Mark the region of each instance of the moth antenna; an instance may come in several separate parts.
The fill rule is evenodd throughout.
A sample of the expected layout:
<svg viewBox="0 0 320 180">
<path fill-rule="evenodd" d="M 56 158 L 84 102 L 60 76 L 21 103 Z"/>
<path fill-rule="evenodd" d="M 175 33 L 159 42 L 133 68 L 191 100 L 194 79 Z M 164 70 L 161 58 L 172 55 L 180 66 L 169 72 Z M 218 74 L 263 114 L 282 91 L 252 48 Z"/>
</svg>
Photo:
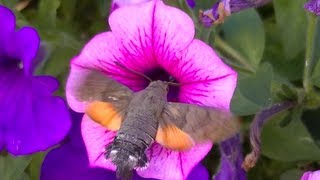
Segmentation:
<svg viewBox="0 0 320 180">
<path fill-rule="evenodd" d="M 151 79 L 147 76 L 144 74 L 133 70 L 128 68 L 118 61 L 115 61 L 113 62 L 121 68 L 127 71 L 135 74 L 139 76 L 141 76 L 150 81 L 151 83 L 152 81 L 152 79 Z"/>
<path fill-rule="evenodd" d="M 179 83 L 171 82 L 166 82 L 168 85 L 173 86 L 181 86 L 183 84 Z"/>
</svg>

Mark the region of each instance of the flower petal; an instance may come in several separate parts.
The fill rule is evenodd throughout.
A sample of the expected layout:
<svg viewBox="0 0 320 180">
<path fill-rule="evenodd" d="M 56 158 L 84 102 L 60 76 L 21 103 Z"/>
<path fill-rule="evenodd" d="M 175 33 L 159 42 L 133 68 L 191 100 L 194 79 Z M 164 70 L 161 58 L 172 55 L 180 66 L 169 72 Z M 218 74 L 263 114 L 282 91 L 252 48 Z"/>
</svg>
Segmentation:
<svg viewBox="0 0 320 180">
<path fill-rule="evenodd" d="M 33 67 L 33 61 L 37 54 L 39 48 L 40 42 L 40 38 L 36 30 L 30 27 L 23 27 L 18 31 L 12 34 L 10 41 L 8 41 L 6 48 L 6 52 L 8 57 L 18 60 L 21 60 L 23 63 L 23 68 L 25 72 L 27 75 L 31 75 L 35 67 Z"/>
<path fill-rule="evenodd" d="M 81 120 L 83 114 L 71 113 L 73 120 L 73 125 L 66 143 L 58 148 L 54 149 L 47 154 L 42 165 L 41 172 L 40 180 L 54 180 L 58 179 L 63 180 L 75 179 L 80 180 L 103 179 L 115 179 L 115 173 L 99 168 L 91 169 L 89 167 L 86 150 L 83 142 L 81 136 L 80 128 Z"/>
<path fill-rule="evenodd" d="M 247 179 L 246 175 L 246 171 L 242 168 L 243 159 L 242 150 L 240 139 L 240 135 L 239 134 L 221 143 L 220 144 L 220 153 L 221 155 L 220 166 L 214 178 L 214 180 L 223 180 L 230 179 L 245 180 Z"/>
<path fill-rule="evenodd" d="M 167 61 L 162 64 L 163 67 L 181 83 L 179 101 L 183 102 L 215 107 L 220 108 L 229 109 L 231 99 L 235 89 L 237 81 L 237 73 L 225 64 L 221 60 L 216 54 L 211 47 L 199 40 L 195 39 L 174 61 Z"/>
<path fill-rule="evenodd" d="M 115 171 L 115 167 L 109 159 L 107 160 L 104 155 L 106 146 L 110 144 L 113 140 L 116 133 L 107 130 L 100 125 L 90 119 L 88 116 L 84 115 L 83 119 L 82 120 L 81 129 L 83 140 L 87 149 L 89 164 L 92 167 L 97 167 L 104 168 Z"/>
<path fill-rule="evenodd" d="M 143 177 L 150 177 L 158 179 L 186 179 L 192 170 L 195 166 L 197 164 L 203 159 L 211 148 L 213 144 L 209 143 L 198 145 L 189 150 L 184 152 L 180 152 L 167 149 L 161 146 L 160 144 L 154 143 L 147 151 L 147 155 L 150 160 L 149 165 L 147 169 L 143 171 L 137 171 L 138 174 Z"/>
<path fill-rule="evenodd" d="M 209 173 L 208 171 L 203 165 L 199 164 L 196 166 L 195 166 L 189 175 L 187 179 L 188 180 L 205 180 L 210 179 L 209 177 Z"/>
<path fill-rule="evenodd" d="M 21 74 L 13 72 L 10 77 L 6 74 L 2 77 L 1 82 L 7 85 L 0 88 L 0 96 L 2 101 L 0 103 L 0 109 L 4 109 L 7 111 L 1 111 L 0 116 L 4 119 L 0 123 L 5 142 L 6 149 L 12 154 L 17 155 L 33 153 L 33 152 L 45 150 L 51 146 L 55 145 L 65 137 L 71 125 L 69 114 L 66 104 L 61 98 L 52 96 L 52 87 L 56 86 L 57 82 L 53 78 L 50 80 L 46 77 L 35 77 L 33 78 L 25 77 Z M 43 79 L 49 80 L 44 85 Z"/>
<path fill-rule="evenodd" d="M 319 180 L 320 178 L 320 170 L 312 172 L 311 171 L 305 172 L 301 178 L 301 180 Z"/>
<path fill-rule="evenodd" d="M 310 171 L 306 172 L 305 172 L 301 178 L 301 180 L 309 180 L 309 176 L 313 173 Z"/>
<path fill-rule="evenodd" d="M 111 8 L 111 12 L 112 12 L 117 9 L 121 7 L 129 6 L 131 5 L 135 5 L 146 2 L 150 1 L 151 0 L 113 0 L 112 3 Z"/>
<path fill-rule="evenodd" d="M 15 17 L 12 11 L 6 7 L 1 5 L 0 6 L 0 38 L 0 42 L 5 42 L 5 39 L 8 38 L 9 34 L 13 32 L 14 32 L 15 28 Z M 0 58 L 3 51 L 2 50 L 2 44 L 0 44 Z"/>
<path fill-rule="evenodd" d="M 320 0 L 312 0 L 308 1 L 306 4 L 305 2 L 304 8 L 309 11 L 317 15 L 318 16 L 320 16 Z"/>
<path fill-rule="evenodd" d="M 126 65 L 128 64 L 135 69 L 141 69 L 140 66 L 157 65 L 156 61 L 169 60 L 173 57 L 173 54 L 185 48 L 192 40 L 194 36 L 194 25 L 192 19 L 187 14 L 180 10 L 163 4 L 163 2 L 159 0 L 155 0 L 137 5 L 124 7 L 119 9 L 111 14 L 109 18 L 109 23 L 112 31 L 117 38 L 120 43 L 121 41 L 121 52 L 125 55 L 126 59 L 124 60 Z"/>
<path fill-rule="evenodd" d="M 147 169 L 143 171 L 136 171 L 139 175 L 146 178 L 167 179 L 186 179 L 188 175 L 194 167 L 207 153 L 211 148 L 212 144 L 210 143 L 198 145 L 190 150 L 185 152 L 177 152 L 163 148 L 160 144 L 154 143 L 147 151 L 147 155 L 150 160 L 149 165 Z M 110 162 L 112 161 L 106 159 L 104 155 L 106 145 L 110 144 L 113 140 L 115 133 L 107 130 L 98 124 L 94 122 L 85 115 L 82 122 L 82 133 L 83 139 L 87 148 L 88 155 L 90 166 L 93 167 L 105 168 L 111 170 L 115 170 L 115 166 Z"/>
</svg>

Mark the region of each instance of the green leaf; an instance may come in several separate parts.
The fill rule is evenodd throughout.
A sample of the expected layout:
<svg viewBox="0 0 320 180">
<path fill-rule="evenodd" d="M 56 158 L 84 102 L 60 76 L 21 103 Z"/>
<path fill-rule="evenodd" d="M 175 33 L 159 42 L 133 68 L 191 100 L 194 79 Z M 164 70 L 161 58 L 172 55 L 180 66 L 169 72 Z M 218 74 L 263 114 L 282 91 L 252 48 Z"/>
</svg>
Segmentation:
<svg viewBox="0 0 320 180">
<path fill-rule="evenodd" d="M 284 49 L 285 56 L 289 59 L 291 59 L 294 57 L 305 48 L 305 40 L 307 20 L 306 16 L 306 12 L 303 7 L 305 0 L 276 0 L 272 2 L 274 3 L 275 13 L 277 24 L 278 29 L 281 33 L 281 38 Z"/>
<path fill-rule="evenodd" d="M 258 65 L 263 55 L 265 44 L 265 34 L 263 24 L 257 12 L 253 9 L 249 9 L 235 14 L 228 18 L 222 26 L 223 33 L 223 37 L 228 44 L 239 52 L 243 57 L 255 70 Z"/>
<path fill-rule="evenodd" d="M 300 180 L 301 176 L 303 175 L 303 171 L 302 171 L 298 169 L 291 169 L 285 172 L 280 176 L 280 180 Z"/>
<path fill-rule="evenodd" d="M 320 116 L 320 109 L 315 109 L 317 110 L 308 110 L 303 113 L 302 118 L 302 122 L 303 122 L 305 126 L 308 130 L 312 137 L 315 143 L 320 147 L 320 130 L 319 132 L 320 122 L 319 118 Z"/>
<path fill-rule="evenodd" d="M 315 43 L 313 51 L 313 58 L 312 56 L 314 63 L 315 61 L 315 66 L 313 70 L 312 77 L 312 81 L 314 85 L 320 88 L 320 50 L 319 52 L 320 46 L 320 18 L 318 18 L 317 21 L 317 28 L 315 32 L 316 32 L 315 39 Z"/>
<path fill-rule="evenodd" d="M 282 36 L 281 32 L 277 30 L 277 26 L 272 19 L 271 20 L 265 21 L 264 24 L 266 32 L 266 43 L 265 52 L 263 58 L 263 62 L 268 62 L 272 64 L 275 75 L 279 75 L 279 78 L 284 80 L 286 79 L 292 81 L 294 81 L 301 80 L 303 75 L 304 57 L 304 52 L 301 52 L 297 54 L 294 58 L 288 59 L 290 57 L 286 57 L 284 53 L 284 48 L 281 41 L 282 37 Z M 290 63 L 287 62 L 290 61 Z"/>
<path fill-rule="evenodd" d="M 67 22 L 71 22 L 75 14 L 75 11 L 77 0 L 63 0 L 65 1 L 61 1 L 61 11 L 64 16 L 64 17 Z"/>
<path fill-rule="evenodd" d="M 26 179 L 26 175 L 24 172 L 24 171 L 32 159 L 31 156 L 25 156 L 13 157 L 9 155 L 5 155 L 7 156 L 0 156 L 0 168 L 1 180 L 15 180 Z"/>
<path fill-rule="evenodd" d="M 320 87 L 320 50 L 319 52 L 320 46 L 320 18 L 317 18 L 316 34 L 314 38 L 315 43 L 314 46 L 312 60 L 313 63 L 312 66 L 315 66 L 313 70 L 312 68 L 312 81 L 315 86 Z"/>
<path fill-rule="evenodd" d="M 235 114 L 239 116 L 242 116 L 249 115 L 253 114 L 257 112 L 261 109 L 261 106 L 258 105 L 253 102 L 252 102 L 244 97 L 241 93 L 238 87 L 237 87 L 232 99 L 231 104 L 231 111 Z"/>
<path fill-rule="evenodd" d="M 29 165 L 28 168 L 28 173 L 30 176 L 32 180 L 35 180 L 40 178 L 40 172 L 42 163 L 45 156 L 45 153 L 37 153 L 32 156 L 32 160 Z"/>
<path fill-rule="evenodd" d="M 40 26 L 45 28 L 48 29 L 52 28 L 56 26 L 57 10 L 59 8 L 60 4 L 60 0 L 41 0 L 39 3 L 38 19 L 38 23 Z"/>
<path fill-rule="evenodd" d="M 316 87 L 320 88 L 320 61 L 318 61 L 314 69 L 314 71 L 312 75 L 312 80 L 315 86 L 318 86 Z"/>
<path fill-rule="evenodd" d="M 238 84 L 235 95 L 233 97 L 231 104 L 231 109 L 235 114 L 240 115 L 248 115 L 253 114 L 266 107 L 271 104 L 271 84 L 273 76 L 271 64 L 263 64 L 257 71 L 256 75 L 243 78 L 239 78 Z"/>
<path fill-rule="evenodd" d="M 0 0 L 0 4 L 2 4 L 10 8 L 14 8 L 14 7 L 18 2 L 20 0 Z"/>
<path fill-rule="evenodd" d="M 279 124 L 281 122 L 288 112 L 285 112 L 278 115 L 269 121 L 264 127 L 261 138 L 262 140 L 262 153 L 270 158 L 285 161 L 313 160 L 320 160 L 320 150 L 314 142 L 312 138 L 303 124 L 299 118 L 294 118 L 291 123 L 286 126 L 281 128 Z"/>
</svg>

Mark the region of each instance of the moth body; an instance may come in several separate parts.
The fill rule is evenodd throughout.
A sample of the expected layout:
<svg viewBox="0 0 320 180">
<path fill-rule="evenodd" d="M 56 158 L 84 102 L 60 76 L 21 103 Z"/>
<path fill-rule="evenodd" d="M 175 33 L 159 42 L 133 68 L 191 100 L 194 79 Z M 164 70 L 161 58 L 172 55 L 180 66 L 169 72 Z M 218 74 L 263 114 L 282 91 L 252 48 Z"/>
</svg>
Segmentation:
<svg viewBox="0 0 320 180">
<path fill-rule="evenodd" d="M 143 169 L 147 166 L 148 162 L 147 156 L 145 154 L 146 149 L 154 142 L 158 127 L 158 121 L 165 105 L 167 92 L 167 85 L 160 81 L 154 81 L 147 88 L 134 94 L 132 99 L 128 107 L 128 111 L 116 135 L 112 144 L 107 149 L 106 157 L 111 159 L 111 160 L 117 167 L 117 172 L 122 178 L 131 176 L 131 170 L 135 168 L 139 168 Z"/>
<path fill-rule="evenodd" d="M 217 143 L 227 139 L 239 132 L 239 124 L 238 119 L 225 109 L 183 103 L 171 102 L 167 102 L 168 86 L 171 82 L 156 81 L 152 81 L 147 88 L 138 92 L 134 92 L 127 87 L 106 76 L 103 72 L 88 70 L 85 79 L 82 83 L 75 85 L 74 90 L 78 101 L 84 102 L 86 115 L 94 121 L 111 131 L 118 131 L 112 143 L 106 146 L 105 156 L 113 162 L 117 167 L 117 179 L 130 180 L 133 169 L 144 169 L 148 164 L 148 159 L 145 153 L 152 143 L 155 141 L 165 148 L 180 151 L 188 150 L 193 147 L 197 143 L 202 143 L 210 141 Z"/>
</svg>

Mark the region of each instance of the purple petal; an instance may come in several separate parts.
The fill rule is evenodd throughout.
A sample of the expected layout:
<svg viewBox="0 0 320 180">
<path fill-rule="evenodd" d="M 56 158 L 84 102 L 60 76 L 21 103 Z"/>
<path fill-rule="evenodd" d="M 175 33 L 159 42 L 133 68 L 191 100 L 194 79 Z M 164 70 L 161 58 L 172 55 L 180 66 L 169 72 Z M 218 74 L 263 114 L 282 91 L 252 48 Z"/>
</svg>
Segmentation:
<svg viewBox="0 0 320 180">
<path fill-rule="evenodd" d="M 196 5 L 195 0 L 186 0 L 187 3 L 189 7 L 194 8 Z"/>
<path fill-rule="evenodd" d="M 196 166 L 195 166 L 189 175 L 187 179 L 188 180 L 208 180 L 209 178 L 209 173 L 208 171 L 203 165 L 199 164 Z"/>
<path fill-rule="evenodd" d="M 0 8 L 0 18 L 1 24 L 0 22 L 1 27 L 0 34 L 0 57 L 1 61 L 22 61 L 22 65 L 26 75 L 31 75 L 35 67 L 34 66 L 33 59 L 36 57 L 40 42 L 39 36 L 36 30 L 30 27 L 24 27 L 15 33 L 14 26 L 15 21 L 14 14 L 10 10 L 2 6 Z"/>
<path fill-rule="evenodd" d="M 246 180 L 246 173 L 242 167 L 243 157 L 242 153 L 242 149 L 239 135 L 236 136 L 231 138 L 221 143 L 220 151 L 221 153 L 221 160 L 220 167 L 218 172 L 213 179 L 218 180 L 234 179 L 241 180 Z"/>
<path fill-rule="evenodd" d="M 311 0 L 305 4 L 304 7 L 305 9 L 313 13 L 314 13 L 318 16 L 320 16 L 320 0 Z"/>
<path fill-rule="evenodd" d="M 57 88 L 57 81 L 53 78 L 45 76 L 31 77 L 24 77 L 22 72 L 9 72 L 5 73 L 1 71 L 2 79 L 0 79 L 0 83 L 5 85 L 0 87 L 0 97 L 2 101 L 0 103 L 0 112 L 1 120 L 0 125 L 2 130 L 1 134 L 3 135 L 3 144 L 10 153 L 16 155 L 32 153 L 38 151 L 42 151 L 58 143 L 65 137 L 71 125 L 69 114 L 65 102 L 59 97 L 52 96 L 53 91 Z"/>
<path fill-rule="evenodd" d="M 58 148 L 54 149 L 47 154 L 42 165 L 41 172 L 40 180 L 57 180 L 55 179 L 66 180 L 75 179 L 79 180 L 102 179 L 115 179 L 115 174 L 111 171 L 107 171 L 104 169 L 95 168 L 97 169 L 89 168 L 86 150 L 82 141 L 80 129 L 82 114 L 75 113 L 71 113 L 73 120 L 73 125 L 68 137 L 65 142 L 65 144 Z"/>
<path fill-rule="evenodd" d="M 301 178 L 301 180 L 319 180 L 320 178 L 320 170 L 312 172 L 311 171 L 305 172 Z"/>
<path fill-rule="evenodd" d="M 226 10 L 229 12 L 234 13 L 250 8 L 255 8 L 264 5 L 269 2 L 271 2 L 271 0 L 256 0 L 252 1 L 248 0 L 221 0 L 224 2 Z"/>
<path fill-rule="evenodd" d="M 9 35 L 13 32 L 14 32 L 15 28 L 15 17 L 12 11 L 4 6 L 0 5 L 0 41 L 1 42 L 0 47 L 0 58 L 3 52 L 3 44 L 1 43 L 5 42 Z M 0 60 L 1 62 L 1 57 Z"/>
<path fill-rule="evenodd" d="M 211 9 L 204 10 L 200 15 L 200 20 L 204 25 L 205 27 L 209 27 L 213 25 L 215 23 L 222 23 L 225 17 L 225 15 L 229 15 L 246 9 L 253 8 L 254 8 L 265 5 L 267 3 L 272 1 L 270 0 L 219 0 L 213 5 Z"/>
<path fill-rule="evenodd" d="M 25 72 L 27 75 L 31 75 L 35 67 L 33 67 L 33 61 L 37 54 L 39 48 L 40 42 L 40 38 L 36 30 L 30 27 L 23 27 L 23 28 L 16 32 L 14 41 L 15 43 L 14 47 L 15 49 L 15 54 L 19 57 L 17 58 L 23 62 L 23 68 Z"/>
</svg>

